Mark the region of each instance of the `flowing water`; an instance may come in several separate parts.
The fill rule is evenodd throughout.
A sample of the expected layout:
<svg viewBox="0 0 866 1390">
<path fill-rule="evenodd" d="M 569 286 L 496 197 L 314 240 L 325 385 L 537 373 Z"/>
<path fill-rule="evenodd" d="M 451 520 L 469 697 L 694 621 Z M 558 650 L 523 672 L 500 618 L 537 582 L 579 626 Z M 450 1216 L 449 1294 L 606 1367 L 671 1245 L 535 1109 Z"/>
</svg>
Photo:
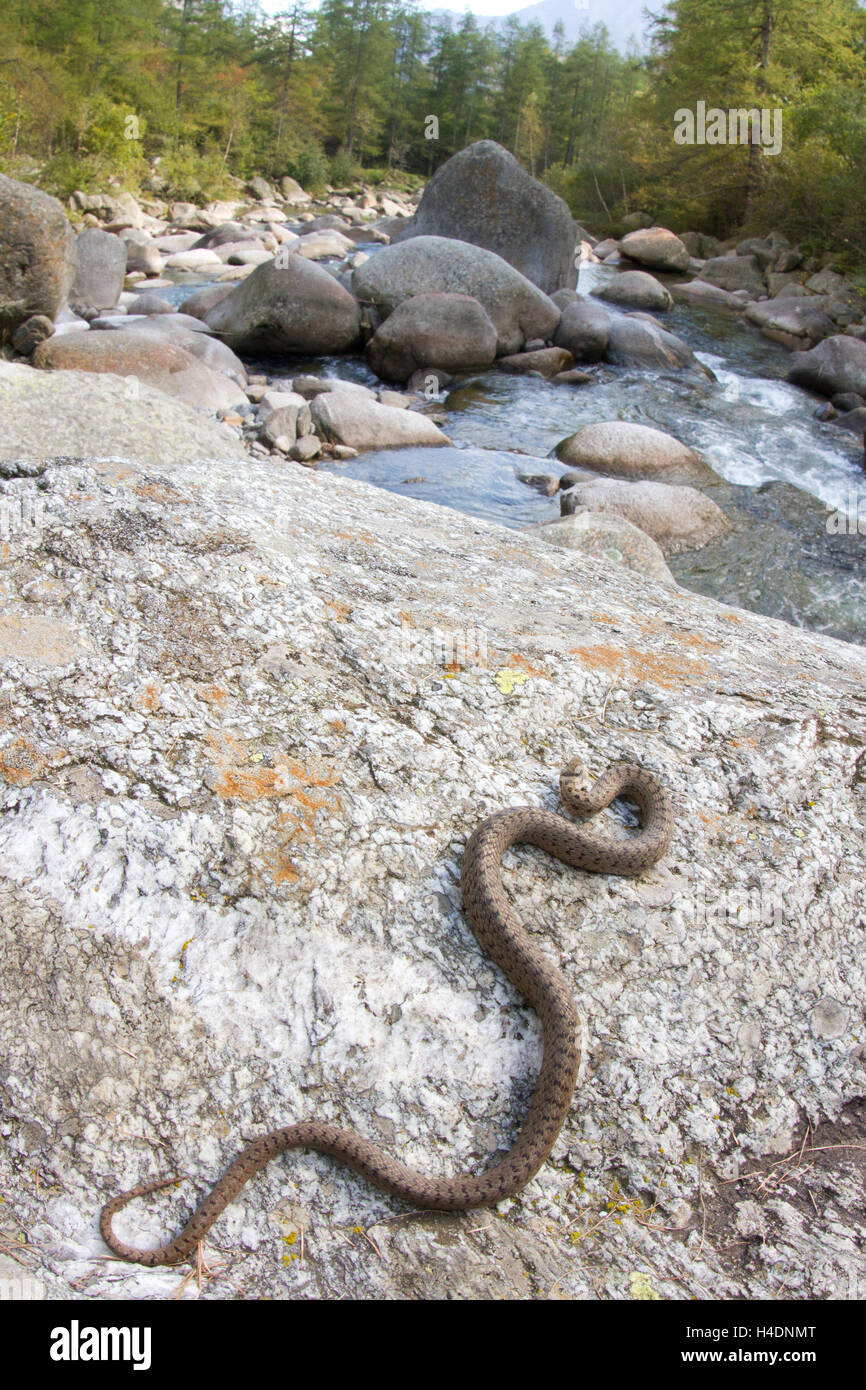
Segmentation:
<svg viewBox="0 0 866 1390">
<path fill-rule="evenodd" d="M 686 341 L 714 378 L 687 373 L 592 367 L 593 383 L 576 387 L 492 370 L 461 379 L 439 397 L 452 447 L 370 451 L 347 463 L 324 462 L 321 467 L 408 496 L 434 502 L 514 528 L 559 516 L 559 501 L 518 480 L 520 474 L 561 476 L 564 467 L 548 456 L 557 443 L 586 424 L 621 419 L 657 427 L 701 452 L 723 481 L 710 491 L 735 524 L 731 535 L 703 549 L 670 558 L 670 568 L 683 587 L 819 631 L 866 644 L 866 535 L 856 530 L 866 531 L 866 491 L 861 440 L 813 417 L 819 399 L 785 381 L 791 354 L 730 310 L 679 303 L 659 320 Z M 330 358 L 248 364 L 275 376 L 311 372 L 379 385 L 362 358 Z M 586 264 L 581 270 L 580 292 L 586 295 L 617 273 L 611 268 Z M 197 285 L 171 295 L 179 301 Z"/>
</svg>

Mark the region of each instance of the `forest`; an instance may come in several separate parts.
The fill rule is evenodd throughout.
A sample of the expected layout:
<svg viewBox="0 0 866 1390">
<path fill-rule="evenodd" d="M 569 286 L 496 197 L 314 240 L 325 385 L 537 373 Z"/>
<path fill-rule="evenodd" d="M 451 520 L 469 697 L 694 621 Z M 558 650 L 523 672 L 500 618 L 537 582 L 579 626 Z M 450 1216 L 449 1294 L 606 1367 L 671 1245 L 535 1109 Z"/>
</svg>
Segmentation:
<svg viewBox="0 0 866 1390">
<path fill-rule="evenodd" d="M 649 7 L 650 51 L 619 54 L 602 24 L 587 24 L 577 42 L 568 43 L 560 26 L 549 40 L 539 26 L 422 12 L 412 0 L 298 0 L 278 15 L 221 0 L 5 0 L 0 15 L 0 171 L 36 182 L 61 197 L 111 185 L 200 202 L 227 192 L 237 178 L 294 176 L 308 191 L 366 181 L 411 187 L 464 145 L 482 138 L 496 139 L 567 200 L 576 218 L 600 235 L 618 229 L 627 215 L 642 210 L 666 225 L 724 236 L 778 229 L 811 250 L 858 269 L 866 260 L 866 10 L 849 0 L 677 0 Z M 782 135 L 777 153 L 766 152 L 755 139 L 734 143 L 683 143 L 674 138 L 678 120 L 698 107 L 773 111 Z"/>
</svg>

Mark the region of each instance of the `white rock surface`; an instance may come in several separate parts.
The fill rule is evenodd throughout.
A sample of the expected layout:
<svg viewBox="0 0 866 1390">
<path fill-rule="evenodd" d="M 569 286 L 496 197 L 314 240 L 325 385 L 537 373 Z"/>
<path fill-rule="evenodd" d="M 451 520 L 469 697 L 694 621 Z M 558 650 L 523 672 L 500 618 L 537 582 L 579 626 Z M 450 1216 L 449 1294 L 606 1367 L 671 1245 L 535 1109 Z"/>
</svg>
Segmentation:
<svg viewBox="0 0 866 1390">
<path fill-rule="evenodd" d="M 668 859 L 638 880 L 577 874 L 528 849 L 507 855 L 506 883 L 520 917 L 567 974 L 581 1014 L 584 1057 L 571 1112 L 551 1158 L 518 1199 L 488 1213 L 415 1215 L 321 1155 L 292 1153 L 261 1172 L 213 1228 L 207 1248 L 225 1251 L 228 1267 L 204 1282 L 203 1297 L 628 1298 L 648 1281 L 661 1298 L 845 1298 L 862 1269 L 858 1184 L 850 1154 L 815 1153 L 813 1164 L 836 1163 L 824 1187 L 761 1186 L 748 1176 L 799 1148 L 801 1117 L 832 1122 L 837 1144 L 863 1093 L 864 651 L 682 592 L 484 522 L 290 465 L 208 459 L 136 464 L 134 447 L 122 457 L 67 457 L 44 467 L 39 491 L 24 468 L 5 467 L 3 501 L 42 500 L 40 528 L 10 533 L 0 556 L 0 959 L 5 1007 L 0 1048 L 4 1110 L 0 1171 L 6 1223 L 31 1241 L 23 1257 L 53 1298 L 166 1298 L 185 1274 L 106 1262 L 96 1223 L 100 1204 L 121 1187 L 180 1171 L 196 1183 L 127 1209 L 115 1223 L 125 1238 L 157 1244 L 253 1134 L 311 1115 L 344 1121 L 430 1174 L 480 1166 L 515 1137 L 539 1058 L 538 1021 L 480 951 L 459 910 L 462 843 L 483 816 L 518 802 L 557 808 L 558 770 L 577 753 L 596 770 L 621 757 L 653 767 L 672 788 L 678 826 Z"/>
</svg>

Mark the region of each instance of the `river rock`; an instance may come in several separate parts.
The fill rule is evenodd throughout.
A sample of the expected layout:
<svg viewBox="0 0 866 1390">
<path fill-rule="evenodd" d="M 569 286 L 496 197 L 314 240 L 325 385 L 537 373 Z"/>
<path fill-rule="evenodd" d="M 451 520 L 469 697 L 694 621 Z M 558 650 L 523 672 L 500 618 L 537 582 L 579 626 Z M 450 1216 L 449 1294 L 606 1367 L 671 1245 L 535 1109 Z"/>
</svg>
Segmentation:
<svg viewBox="0 0 866 1390">
<path fill-rule="evenodd" d="M 604 262 L 611 256 L 618 253 L 620 244 L 619 241 L 613 238 L 605 238 L 595 244 L 594 251 L 595 255 L 600 261 Z"/>
<path fill-rule="evenodd" d="M 0 339 L 11 335 L 19 325 L 37 314 L 53 320 L 66 299 L 75 273 L 75 235 L 59 202 L 32 185 L 17 181 L 0 173 Z"/>
<path fill-rule="evenodd" d="M 354 247 L 353 241 L 336 230 L 307 233 L 299 238 L 296 248 L 297 254 L 309 259 L 317 260 L 328 258 L 345 258 Z"/>
<path fill-rule="evenodd" d="M 623 216 L 620 223 L 626 232 L 631 231 L 649 228 L 654 225 L 654 219 L 651 214 L 640 210 L 636 210 Z"/>
<path fill-rule="evenodd" d="M 248 188 L 250 192 L 257 200 L 269 202 L 272 201 L 275 195 L 274 190 L 270 184 L 261 176 L 255 176 L 248 181 Z"/>
<path fill-rule="evenodd" d="M 671 555 L 699 548 L 730 531 L 731 527 L 726 515 L 712 499 L 693 487 L 663 482 L 632 482 L 618 479 L 581 480 L 562 492 L 560 503 L 563 516 L 584 508 L 597 512 L 612 513 L 625 518 L 652 538 L 666 555 Z"/>
<path fill-rule="evenodd" d="M 694 451 L 671 436 L 654 428 L 635 423 L 615 420 L 588 425 L 560 442 L 555 449 L 555 456 L 568 465 L 593 471 L 609 477 L 636 479 L 674 480 L 692 482 L 707 482 L 716 478 L 715 473 Z"/>
<path fill-rule="evenodd" d="M 296 180 L 290 176 L 286 175 L 281 179 L 280 184 L 282 195 L 286 203 L 290 206 L 303 206 L 311 203 L 311 198 Z"/>
<path fill-rule="evenodd" d="M 779 248 L 771 238 L 749 238 L 737 244 L 734 252 L 739 256 L 754 256 L 763 274 L 774 265 L 779 255 Z"/>
<path fill-rule="evenodd" d="M 298 404 L 284 405 L 268 413 L 261 427 L 259 436 L 261 440 L 272 447 L 276 446 L 278 439 L 287 438 L 290 446 L 294 444 L 299 436 L 309 435 L 311 431 L 311 413 L 308 405 L 302 401 Z"/>
<path fill-rule="evenodd" d="M 606 351 L 607 360 L 614 365 L 646 369 L 657 368 L 688 369 L 710 375 L 695 357 L 690 347 L 678 336 L 663 329 L 658 325 L 630 314 L 614 316 L 610 319 L 608 345 Z"/>
<path fill-rule="evenodd" d="M 690 302 L 706 303 L 732 309 L 737 312 L 743 312 L 745 307 L 743 300 L 732 293 L 706 281 L 696 279 L 687 282 L 672 285 L 671 292 L 674 300 L 683 300 Z"/>
<path fill-rule="evenodd" d="M 127 256 L 126 269 L 127 273 L 134 272 L 142 273 L 148 276 L 160 276 L 165 259 L 154 241 L 141 231 L 130 231 L 121 234 L 121 239 L 125 242 Z"/>
<path fill-rule="evenodd" d="M 830 397 L 840 392 L 852 391 L 866 396 L 866 344 L 856 338 L 838 334 L 829 337 L 808 351 L 795 354 L 787 375 L 787 381 Z"/>
<path fill-rule="evenodd" d="M 810 292 L 840 301 L 856 312 L 856 317 L 862 317 L 866 308 L 866 295 L 843 276 L 828 267 L 808 278 L 805 283 Z"/>
<path fill-rule="evenodd" d="M 135 458 L 143 468 L 168 468 L 193 459 L 220 459 L 238 466 L 249 458 L 237 435 L 210 417 L 136 378 L 69 370 L 51 372 L 0 361 L 0 460 L 37 462 L 46 458 L 45 441 L 50 440 L 52 455 L 69 459 L 80 458 L 91 452 L 95 459 Z"/>
<path fill-rule="evenodd" d="M 480 140 L 468 146 L 442 164 L 425 187 L 417 212 L 392 238 L 396 243 L 417 237 L 449 237 L 496 253 L 547 294 L 563 286 L 575 287 L 577 280 L 575 225 L 565 202 L 527 172 L 511 153 L 493 140 Z"/>
<path fill-rule="evenodd" d="M 847 1299 L 862 1271 L 854 1161 L 830 1146 L 862 1134 L 863 649 L 707 600 L 531 536 L 330 474 L 200 454 L 182 428 L 165 437 L 169 456 L 86 452 L 42 460 L 42 536 L 9 539 L 0 558 L 7 603 L 0 626 L 5 725 L 0 743 L 0 951 L 4 1120 L 0 1181 L 20 1251 L 52 1300 L 144 1302 L 196 1296 L 189 1269 L 144 1268 L 106 1258 L 96 1222 L 101 1204 L 121 1189 L 181 1172 L 195 1179 L 115 1217 L 122 1239 L 157 1246 L 253 1136 L 311 1116 L 350 1125 L 431 1177 L 478 1170 L 518 1132 L 541 1054 L 538 1021 L 472 937 L 459 904 L 462 845 L 483 816 L 527 802 L 559 813 L 558 771 L 577 754 L 596 772 L 623 758 L 650 766 L 671 789 L 675 838 L 665 860 L 635 879 L 576 872 L 530 849 L 508 855 L 507 889 L 532 938 L 566 973 L 588 1062 L 551 1157 L 504 1212 L 421 1216 L 327 1157 L 297 1150 L 268 1165 L 238 1195 L 205 1238 L 206 1299 L 524 1300 L 528 1297 L 695 1300 Z M 743 1176 L 799 1157 L 804 1134 L 837 1201 L 806 1210 Z M 763 1207 L 773 1257 L 743 1259 L 734 1200 L 738 1190 Z M 601 818 L 623 835 L 622 811 Z"/>
<path fill-rule="evenodd" d="M 682 271 L 688 269 L 690 258 L 688 250 L 680 239 L 668 229 L 655 227 L 629 232 L 619 243 L 619 249 L 622 255 L 652 269 L 663 271 Z"/>
<path fill-rule="evenodd" d="M 182 302 L 182 311 L 189 316 L 198 318 L 204 321 L 209 310 L 233 292 L 235 286 L 231 284 L 218 283 L 209 285 L 188 295 Z"/>
<path fill-rule="evenodd" d="M 564 306 L 555 334 L 555 343 L 569 351 L 577 362 L 594 362 L 602 360 L 605 356 L 610 335 L 611 315 L 600 305 L 585 300 Z"/>
<path fill-rule="evenodd" d="M 686 231 L 679 234 L 681 240 L 688 250 L 690 257 L 706 260 L 721 255 L 724 249 L 721 242 L 711 235 L 692 231 Z"/>
<path fill-rule="evenodd" d="M 217 253 L 220 261 L 224 264 L 234 266 L 259 265 L 271 259 L 273 252 L 265 248 L 259 241 L 247 241 L 240 243 L 225 243 L 219 247 Z"/>
<path fill-rule="evenodd" d="M 728 291 L 747 290 L 755 299 L 767 294 L 767 289 L 759 261 L 752 255 L 738 255 L 734 254 L 708 259 L 699 273 L 699 278 Z"/>
<path fill-rule="evenodd" d="M 209 330 L 206 324 L 200 319 L 181 311 L 176 311 L 170 314 L 148 315 L 104 316 L 102 320 L 94 320 L 91 327 L 98 325 L 126 331 L 148 332 L 162 336 L 173 337 L 192 334 L 199 336 L 208 336 Z"/>
<path fill-rule="evenodd" d="M 339 390 L 316 395 L 311 404 L 312 421 L 317 433 L 326 440 L 361 450 L 417 445 L 447 445 L 450 441 L 428 417 L 414 411 L 385 406 L 351 392 Z"/>
<path fill-rule="evenodd" d="M 149 292 L 132 295 L 132 301 L 127 307 L 127 315 L 134 317 L 173 314 L 177 311 L 175 305 L 156 294 Z M 184 312 L 188 313 L 185 306 Z"/>
<path fill-rule="evenodd" d="M 292 386 L 293 391 L 305 400 L 310 400 L 319 394 L 338 391 L 351 393 L 372 400 L 376 400 L 376 393 L 369 387 L 354 381 L 334 377 L 320 378 L 309 375 L 304 375 L 293 378 Z M 263 398 L 267 401 L 268 395 Z"/>
<path fill-rule="evenodd" d="M 33 315 L 17 327 L 11 337 L 11 345 L 15 353 L 27 357 L 31 356 L 36 347 L 52 335 L 55 330 L 55 326 L 47 315 Z"/>
<path fill-rule="evenodd" d="M 645 575 L 659 582 L 674 585 L 675 581 L 668 567 L 661 549 L 648 535 L 623 516 L 588 510 L 580 510 L 559 518 L 521 528 L 523 534 L 533 534 L 550 544 L 577 551 L 605 561 L 623 565 L 636 573 Z"/>
<path fill-rule="evenodd" d="M 214 250 L 218 247 L 227 244 L 233 244 L 245 242 L 256 237 L 256 233 L 246 224 L 234 220 L 230 220 L 206 231 L 186 247 L 173 247 L 172 250 L 207 249 Z"/>
<path fill-rule="evenodd" d="M 171 269 L 195 270 L 215 268 L 223 264 L 219 255 L 213 250 L 206 248 L 171 253 L 165 261 L 165 267 Z"/>
<path fill-rule="evenodd" d="M 861 406 L 838 415 L 835 424 L 840 428 L 845 429 L 863 438 L 866 434 L 866 407 Z"/>
<path fill-rule="evenodd" d="M 215 410 L 232 406 L 246 399 L 242 388 L 230 379 L 211 370 L 175 342 L 166 340 L 151 331 L 119 331 L 55 336 L 38 346 L 32 358 L 35 367 L 51 370 L 73 370 L 79 372 L 107 373 L 134 379 L 157 388 L 189 405 Z"/>
<path fill-rule="evenodd" d="M 96 228 L 87 228 L 77 236 L 75 244 L 75 273 L 69 296 L 70 304 L 91 309 L 107 309 L 115 306 L 122 292 L 127 266 L 127 247 L 120 237 Z"/>
<path fill-rule="evenodd" d="M 227 296 L 205 313 L 204 322 L 235 350 L 242 352 L 263 351 L 269 353 L 319 354 L 344 352 L 356 345 L 360 336 L 360 311 L 356 299 L 324 269 L 298 255 L 290 254 L 282 265 L 278 257 L 254 268 L 251 274 Z"/>
<path fill-rule="evenodd" d="M 519 373 L 535 373 L 549 379 L 569 372 L 574 365 L 574 358 L 571 352 L 561 347 L 548 347 L 506 356 L 499 359 L 496 365 L 505 371 Z"/>
<path fill-rule="evenodd" d="M 747 306 L 745 312 L 746 318 L 761 328 L 763 334 L 797 350 L 807 349 L 836 332 L 836 325 L 821 309 L 799 298 L 785 298 L 768 300 Z"/>
<path fill-rule="evenodd" d="M 114 198 L 109 221 L 106 225 L 106 230 L 113 232 L 119 232 L 126 228 L 143 229 L 154 225 L 154 220 L 149 218 L 145 213 L 133 195 L 127 191 L 123 191 Z"/>
<path fill-rule="evenodd" d="M 445 237 L 417 235 L 404 242 L 385 247 L 352 274 L 353 291 L 359 300 L 374 304 L 387 316 L 406 298 L 425 292 L 455 293 L 472 296 L 482 304 L 497 331 L 497 351 L 501 356 L 516 352 L 531 338 L 551 339 L 559 321 L 560 312 L 547 295 L 503 259 L 489 250 Z"/>
<path fill-rule="evenodd" d="M 450 373 L 472 369 L 482 369 L 491 365 L 496 355 L 497 333 L 483 306 L 472 296 L 432 292 L 415 295 L 402 301 L 377 329 L 366 348 L 367 361 L 378 376 L 388 380 L 406 381 L 415 371 L 428 366 L 441 366 Z"/>
<path fill-rule="evenodd" d="M 182 330 L 171 335 L 172 340 L 217 375 L 226 377 L 242 388 L 246 386 L 248 379 L 247 371 L 241 359 L 223 342 L 205 333 Z M 142 321 L 146 328 L 156 329 L 162 318 L 156 320 L 150 319 Z M 239 396 L 235 398 L 239 403 L 243 398 Z"/>
<path fill-rule="evenodd" d="M 597 298 L 619 305 L 627 305 L 638 309 L 666 311 L 673 306 L 672 294 L 660 282 L 647 272 L 637 271 L 626 271 L 620 273 L 613 279 L 595 292 Z"/>
</svg>

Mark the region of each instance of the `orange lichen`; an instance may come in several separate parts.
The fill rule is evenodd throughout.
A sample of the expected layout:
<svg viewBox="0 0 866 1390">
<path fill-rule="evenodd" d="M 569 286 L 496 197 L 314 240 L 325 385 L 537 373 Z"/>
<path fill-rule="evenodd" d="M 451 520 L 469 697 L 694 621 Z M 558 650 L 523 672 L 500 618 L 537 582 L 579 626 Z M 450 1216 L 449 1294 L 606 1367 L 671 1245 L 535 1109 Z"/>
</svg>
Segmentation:
<svg viewBox="0 0 866 1390">
<path fill-rule="evenodd" d="M 150 682 L 134 698 L 134 704 L 139 708 L 148 712 L 152 712 L 157 709 L 160 703 L 160 697 L 161 687 L 158 682 Z"/>
<path fill-rule="evenodd" d="M 353 610 L 350 606 L 340 601 L 334 600 L 324 600 L 325 606 L 333 609 L 339 622 L 346 621 L 351 615 Z"/>
<path fill-rule="evenodd" d="M 42 775 L 46 768 L 57 762 L 65 750 L 59 748 L 47 751 L 40 750 L 26 738 L 20 736 L 0 751 L 0 775 L 7 784 L 25 787 Z"/>
<path fill-rule="evenodd" d="M 140 482 L 132 485 L 130 490 L 137 496 L 144 500 L 149 500 L 165 504 L 171 504 L 190 505 L 190 500 L 168 484 Z"/>
<path fill-rule="evenodd" d="M 534 665 L 526 658 L 519 653 L 511 652 L 505 658 L 505 666 L 513 669 L 516 668 L 530 675 L 550 679 L 550 673 L 542 667 Z"/>
<path fill-rule="evenodd" d="M 701 684 L 710 674 L 705 662 L 689 660 L 681 656 L 642 652 L 635 649 L 623 650 L 608 646 L 571 648 L 572 654 L 580 656 L 584 664 L 593 669 L 604 669 L 615 675 L 628 674 L 638 680 L 646 680 L 666 689 L 676 689 L 684 686 Z"/>
<path fill-rule="evenodd" d="M 223 708 L 226 704 L 228 700 L 228 696 L 227 692 L 217 685 L 210 685 L 202 688 L 199 692 L 199 696 L 204 702 L 215 705 L 219 708 Z"/>
</svg>

